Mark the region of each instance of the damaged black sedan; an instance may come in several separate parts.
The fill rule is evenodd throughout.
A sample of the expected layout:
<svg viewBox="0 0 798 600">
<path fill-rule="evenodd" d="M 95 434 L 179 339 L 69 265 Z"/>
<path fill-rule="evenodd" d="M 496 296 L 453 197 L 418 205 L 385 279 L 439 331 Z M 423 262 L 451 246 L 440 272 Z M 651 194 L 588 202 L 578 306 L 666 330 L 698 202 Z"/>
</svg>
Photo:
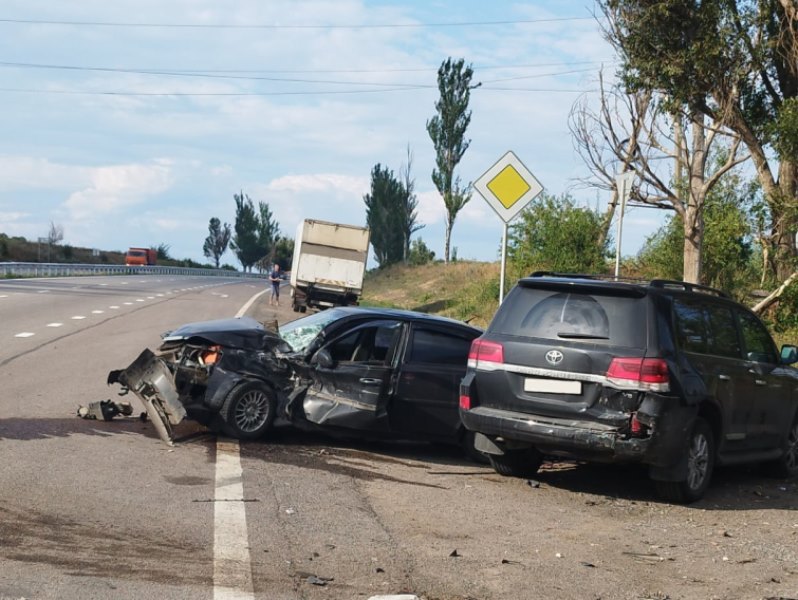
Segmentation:
<svg viewBox="0 0 798 600">
<path fill-rule="evenodd" d="M 271 330 L 249 317 L 190 324 L 166 334 L 157 353 L 146 350 L 126 369 L 111 372 L 107 380 L 135 393 L 145 406 L 161 438 L 170 444 L 174 441 L 173 427 L 188 417 L 237 439 L 256 439 L 264 436 L 277 417 L 298 425 L 311 425 L 368 433 L 378 437 L 420 438 L 471 445 L 471 436 L 463 429 L 458 412 L 458 385 L 465 372 L 470 344 L 482 331 L 459 321 L 409 311 L 352 307 L 340 307 L 309 315 Z"/>
</svg>

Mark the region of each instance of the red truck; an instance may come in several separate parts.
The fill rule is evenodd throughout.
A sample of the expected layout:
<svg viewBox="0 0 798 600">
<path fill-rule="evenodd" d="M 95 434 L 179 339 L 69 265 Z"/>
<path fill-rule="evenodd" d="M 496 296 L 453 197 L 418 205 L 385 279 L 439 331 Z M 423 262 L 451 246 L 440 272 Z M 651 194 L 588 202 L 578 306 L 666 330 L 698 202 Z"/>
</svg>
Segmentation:
<svg viewBox="0 0 798 600">
<path fill-rule="evenodd" d="M 126 266 L 152 266 L 156 264 L 157 252 L 155 249 L 149 248 L 140 248 L 130 247 L 126 254 L 125 262 Z"/>
</svg>

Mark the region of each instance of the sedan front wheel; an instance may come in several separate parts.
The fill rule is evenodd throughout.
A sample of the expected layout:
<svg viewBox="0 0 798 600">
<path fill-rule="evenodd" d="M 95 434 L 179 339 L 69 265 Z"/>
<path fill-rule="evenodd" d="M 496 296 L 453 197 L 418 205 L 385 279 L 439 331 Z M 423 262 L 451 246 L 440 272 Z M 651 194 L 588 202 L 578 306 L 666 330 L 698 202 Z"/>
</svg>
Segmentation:
<svg viewBox="0 0 798 600">
<path fill-rule="evenodd" d="M 261 438 L 269 428 L 274 420 L 276 408 L 276 401 L 274 393 L 266 384 L 258 381 L 250 381 L 237 386 L 231 390 L 224 402 L 219 414 L 223 431 L 231 437 L 242 440 L 251 440 Z"/>
</svg>

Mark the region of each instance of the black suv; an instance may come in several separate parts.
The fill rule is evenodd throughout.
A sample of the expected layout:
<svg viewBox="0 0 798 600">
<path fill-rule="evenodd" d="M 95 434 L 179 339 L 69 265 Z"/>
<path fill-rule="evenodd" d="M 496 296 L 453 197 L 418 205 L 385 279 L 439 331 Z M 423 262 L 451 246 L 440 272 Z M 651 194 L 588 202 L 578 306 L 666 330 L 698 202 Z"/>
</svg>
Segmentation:
<svg viewBox="0 0 798 600">
<path fill-rule="evenodd" d="M 472 343 L 467 373 L 460 386 L 460 416 L 466 428 L 477 433 L 476 448 L 488 454 L 495 471 L 502 475 L 529 476 L 538 470 L 544 454 L 562 454 L 590 461 L 629 461 L 647 464 L 660 496 L 674 502 L 691 502 L 702 498 L 708 487 L 714 466 L 765 461 L 782 477 L 798 474 L 798 370 L 790 366 L 798 360 L 798 347 L 784 345 L 780 354 L 763 323 L 750 311 L 718 290 L 688 283 L 659 280 L 642 283 L 554 273 L 535 273 L 521 280 L 502 303 L 486 332 Z"/>
</svg>

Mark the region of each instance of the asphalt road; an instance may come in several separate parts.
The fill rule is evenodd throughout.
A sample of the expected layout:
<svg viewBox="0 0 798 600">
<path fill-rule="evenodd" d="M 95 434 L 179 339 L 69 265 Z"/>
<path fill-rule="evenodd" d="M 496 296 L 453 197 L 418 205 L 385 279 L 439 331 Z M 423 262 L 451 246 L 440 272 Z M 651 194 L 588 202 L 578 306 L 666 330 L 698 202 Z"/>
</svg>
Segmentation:
<svg viewBox="0 0 798 600">
<path fill-rule="evenodd" d="M 213 278 L 113 277 L 0 282 L 0 599 L 174 598 L 209 599 L 366 599 L 378 595 L 409 593 L 430 600 L 550 598 L 798 598 L 798 504 L 795 483 L 763 479 L 755 470 L 721 473 L 706 500 L 687 508 L 658 503 L 643 470 L 557 462 L 546 464 L 538 482 L 501 478 L 485 467 L 465 461 L 456 449 L 419 444 L 365 442 L 279 428 L 264 441 L 240 445 L 219 439 L 194 423 L 179 425 L 180 442 L 172 449 L 159 440 L 151 424 L 127 417 L 107 422 L 81 420 L 74 415 L 78 405 L 116 396 L 104 383 L 109 370 L 126 367 L 144 347 L 157 347 L 161 333 L 187 322 L 234 316 L 242 310 L 263 321 L 294 319 L 285 296 L 280 307 L 269 307 L 266 294 L 248 303 L 266 284 Z"/>
</svg>

